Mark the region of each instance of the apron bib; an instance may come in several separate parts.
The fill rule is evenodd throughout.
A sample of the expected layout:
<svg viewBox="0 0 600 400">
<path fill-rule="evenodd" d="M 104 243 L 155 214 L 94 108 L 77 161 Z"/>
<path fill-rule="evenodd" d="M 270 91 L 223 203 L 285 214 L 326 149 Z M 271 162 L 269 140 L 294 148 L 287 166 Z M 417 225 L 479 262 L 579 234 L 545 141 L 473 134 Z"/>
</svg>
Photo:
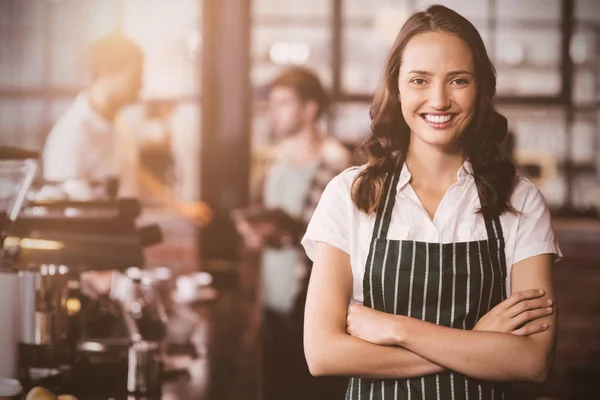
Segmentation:
<svg viewBox="0 0 600 400">
<path fill-rule="evenodd" d="M 363 279 L 364 305 L 383 312 L 416 318 L 443 326 L 471 330 L 478 320 L 496 305 L 506 299 L 506 266 L 503 235 L 499 217 L 484 217 L 488 239 L 479 241 L 448 243 L 434 243 L 404 240 L 388 240 L 387 236 L 396 195 L 399 173 L 388 175 L 384 188 L 385 199 L 378 210 Z M 446 371 L 442 373 L 415 378 L 392 380 L 367 379 L 352 377 L 347 388 L 346 399 L 351 400 L 425 399 L 458 399 L 498 400 L 510 398 L 510 384 L 478 380 L 455 372 Z"/>
</svg>

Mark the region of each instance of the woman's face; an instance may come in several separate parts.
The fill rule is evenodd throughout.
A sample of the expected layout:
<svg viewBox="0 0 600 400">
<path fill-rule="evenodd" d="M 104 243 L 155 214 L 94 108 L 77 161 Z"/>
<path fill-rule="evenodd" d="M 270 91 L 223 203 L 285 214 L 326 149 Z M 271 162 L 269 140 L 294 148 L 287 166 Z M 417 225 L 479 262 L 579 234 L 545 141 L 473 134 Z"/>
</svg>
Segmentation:
<svg viewBox="0 0 600 400">
<path fill-rule="evenodd" d="M 468 44 L 457 36 L 448 33 L 428 32 L 413 37 L 407 44 L 403 52 L 398 85 L 403 116 L 411 131 L 411 143 L 416 140 L 435 147 L 452 148 L 456 140 L 469 124 L 473 117 L 477 92 L 477 85 L 473 57 Z"/>
</svg>

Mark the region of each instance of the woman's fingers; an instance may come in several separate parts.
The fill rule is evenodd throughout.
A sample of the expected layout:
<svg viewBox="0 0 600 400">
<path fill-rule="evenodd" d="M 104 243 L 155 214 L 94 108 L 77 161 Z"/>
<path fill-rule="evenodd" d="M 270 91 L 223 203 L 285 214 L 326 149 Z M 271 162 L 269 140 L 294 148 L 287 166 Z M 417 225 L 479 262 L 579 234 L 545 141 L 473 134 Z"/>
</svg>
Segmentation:
<svg viewBox="0 0 600 400">
<path fill-rule="evenodd" d="M 547 330 L 549 326 L 547 323 L 544 323 L 537 321 L 525 325 L 518 329 L 512 332 L 513 334 L 521 336 L 529 336 Z"/>
<path fill-rule="evenodd" d="M 553 302 L 545 296 L 545 291 L 537 289 L 531 289 L 513 293 L 509 298 L 499 304 L 478 321 L 475 329 L 480 330 L 487 330 L 501 332 L 523 334 L 533 334 L 528 332 L 533 328 L 528 324 L 553 312 Z M 537 329 L 534 333 L 538 332 L 542 327 L 542 321 L 532 326 Z"/>
<path fill-rule="evenodd" d="M 514 318 L 512 320 L 514 328 L 525 325 L 533 321 L 551 314 L 553 311 L 553 307 L 547 307 L 543 308 L 540 308 L 524 312 L 518 315 Z"/>
<path fill-rule="evenodd" d="M 528 290 L 520 291 L 514 293 L 501 303 L 500 303 L 505 309 L 509 309 L 522 302 L 542 297 L 545 293 L 542 289 L 530 289 Z"/>
<path fill-rule="evenodd" d="M 515 318 L 519 315 L 528 311 L 540 309 L 544 309 L 548 307 L 552 307 L 554 302 L 550 299 L 544 297 L 528 300 L 524 300 L 514 305 L 505 311 L 507 316 L 511 318 Z"/>
</svg>

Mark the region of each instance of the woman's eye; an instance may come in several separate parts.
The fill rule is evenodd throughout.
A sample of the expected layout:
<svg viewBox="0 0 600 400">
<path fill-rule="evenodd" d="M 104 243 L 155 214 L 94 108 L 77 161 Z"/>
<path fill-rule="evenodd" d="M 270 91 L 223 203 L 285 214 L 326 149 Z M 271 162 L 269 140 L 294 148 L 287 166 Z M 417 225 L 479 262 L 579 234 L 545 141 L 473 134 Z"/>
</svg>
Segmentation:
<svg viewBox="0 0 600 400">
<path fill-rule="evenodd" d="M 458 79 L 454 79 L 451 83 L 459 85 L 465 85 L 469 83 L 469 80 L 464 78 L 456 78 Z"/>
<path fill-rule="evenodd" d="M 417 85 L 423 85 L 427 82 L 423 79 L 419 78 L 416 78 L 411 81 L 411 82 Z"/>
</svg>

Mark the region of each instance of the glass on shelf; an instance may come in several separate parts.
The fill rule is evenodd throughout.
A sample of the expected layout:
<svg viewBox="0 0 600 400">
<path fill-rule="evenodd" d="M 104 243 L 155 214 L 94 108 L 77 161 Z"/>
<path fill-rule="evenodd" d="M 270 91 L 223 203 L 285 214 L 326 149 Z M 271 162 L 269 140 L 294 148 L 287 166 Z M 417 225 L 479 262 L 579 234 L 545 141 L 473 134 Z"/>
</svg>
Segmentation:
<svg viewBox="0 0 600 400">
<path fill-rule="evenodd" d="M 565 158 L 566 146 L 566 120 L 565 111 L 559 107 L 528 107 L 520 105 L 518 106 L 501 106 L 497 107 L 500 113 L 504 115 L 508 120 L 509 124 L 509 130 L 515 134 L 516 152 L 532 154 L 533 153 L 551 157 L 561 160 Z"/>
<path fill-rule="evenodd" d="M 566 196 L 567 188 L 565 174 L 557 172 L 546 180 L 542 182 L 534 182 L 543 195 L 548 205 L 552 208 L 559 208 L 564 204 L 564 200 Z"/>
<path fill-rule="evenodd" d="M 120 6 L 119 2 L 112 0 L 95 0 L 89 4 L 89 6 L 86 17 L 87 30 L 86 44 L 90 43 L 94 40 L 110 33 L 116 30 L 119 20 L 115 17 L 118 15 Z"/>
<path fill-rule="evenodd" d="M 51 41 L 49 45 L 50 67 L 50 85 L 57 87 L 80 87 L 85 85 L 87 79 L 86 48 L 82 33 L 85 32 L 87 21 L 90 17 L 86 11 L 88 3 L 84 2 L 49 2 L 48 12 L 50 21 L 50 35 Z"/>
<path fill-rule="evenodd" d="M 571 135 L 571 158 L 576 163 L 589 163 L 591 166 L 600 153 L 600 149 L 598 137 L 598 122 L 595 114 L 590 114 L 578 113 L 571 127 L 570 137 Z"/>
<path fill-rule="evenodd" d="M 45 76 L 44 45 L 44 19 L 47 6 L 46 2 L 0 2 L 0 29 L 2 40 L 0 40 L 0 82 L 0 88 L 17 88 L 38 87 L 43 85 Z"/>
<path fill-rule="evenodd" d="M 537 27 L 533 28 L 529 27 L 517 27 L 501 24 L 497 26 L 495 33 L 495 41 L 496 45 L 494 55 L 495 64 L 498 67 L 504 66 L 517 68 L 522 66 L 541 67 L 554 67 L 559 68 L 561 61 L 561 33 L 559 27 Z"/>
<path fill-rule="evenodd" d="M 344 0 L 342 7 L 343 16 L 342 37 L 342 59 L 341 81 L 342 91 L 347 93 L 364 94 L 372 95 L 375 91 L 382 72 L 385 59 L 395 39 L 400 28 L 413 11 L 411 1 L 381 0 L 367 2 L 360 0 Z"/>
<path fill-rule="evenodd" d="M 253 14 L 258 17 L 267 16 L 282 16 L 287 15 L 297 17 L 315 16 L 318 17 L 328 17 L 331 13 L 332 9 L 331 5 L 332 1 L 314 0 L 288 0 L 284 1 L 278 0 L 253 0 Z"/>
<path fill-rule="evenodd" d="M 516 21 L 539 22 L 547 22 L 559 24 L 561 20 L 562 11 L 561 0 L 503 0 L 492 2 L 496 5 L 494 12 L 499 21 Z"/>
<path fill-rule="evenodd" d="M 354 26 L 375 27 L 384 21 L 389 24 L 393 24 L 393 28 L 397 31 L 414 10 L 412 1 L 406 0 L 375 0 L 367 2 L 363 0 L 343 0 L 342 5 L 343 21 L 344 27 L 349 26 Z"/>
<path fill-rule="evenodd" d="M 145 57 L 144 68 L 144 85 L 142 97 L 153 98 L 189 98 L 199 96 L 201 89 L 199 62 L 202 40 L 201 26 L 202 16 L 201 2 L 194 0 L 161 1 L 157 0 L 128 0 L 123 2 L 122 17 L 122 27 L 124 34 L 133 40 L 142 48 Z"/>
<path fill-rule="evenodd" d="M 574 34 L 571 39 L 570 48 L 570 54 L 574 64 L 573 79 L 573 100 L 576 105 L 581 106 L 586 106 L 595 105 L 600 99 L 598 76 L 600 72 L 600 59 L 597 54 L 598 34 L 588 26 L 583 26 L 579 25 L 576 29 Z"/>
<path fill-rule="evenodd" d="M 574 103 L 581 106 L 594 105 L 600 98 L 597 90 L 598 80 L 597 74 L 600 70 L 596 71 L 582 68 L 576 68 L 573 77 L 573 81 L 572 94 Z"/>
<path fill-rule="evenodd" d="M 581 173 L 574 177 L 573 182 L 573 196 L 572 196 L 575 207 L 583 210 L 593 208 L 600 210 L 600 176 L 598 172 L 590 171 L 586 171 L 585 173 Z"/>
<path fill-rule="evenodd" d="M 439 0 L 434 2 L 426 0 L 375 0 L 371 1 L 357 0 L 344 0 L 342 3 L 342 8 L 345 20 L 350 19 L 351 22 L 357 19 L 371 18 L 373 14 L 392 12 L 392 15 L 397 15 L 400 10 L 405 18 L 395 21 L 400 26 L 411 13 L 418 10 L 424 10 L 433 3 L 443 5 L 456 11 L 474 23 L 487 20 L 489 12 L 489 6 L 487 1 L 474 2 L 470 0 Z"/>
<path fill-rule="evenodd" d="M 330 30 L 326 26 L 322 28 L 302 26 L 270 26 L 258 25 L 253 29 L 252 42 L 252 56 L 253 66 L 251 77 L 253 86 L 258 87 L 265 85 L 283 68 L 293 65 L 302 65 L 314 71 L 320 78 L 326 87 L 331 87 L 331 37 Z"/>
<path fill-rule="evenodd" d="M 417 9 L 424 9 L 433 3 L 440 4 L 452 9 L 471 21 L 474 24 L 480 23 L 486 21 L 489 15 L 489 1 L 456 0 L 442 0 L 438 1 L 422 0 L 416 0 Z"/>
<path fill-rule="evenodd" d="M 372 95 L 375 91 L 381 76 L 386 58 L 395 36 L 384 37 L 382 32 L 373 29 L 353 28 L 348 27 L 344 32 L 343 41 L 343 59 L 341 75 L 341 79 L 342 91 L 346 93 L 355 93 Z"/>
<path fill-rule="evenodd" d="M 547 96 L 551 97 L 560 95 L 562 81 L 561 77 L 560 70 L 556 68 L 541 68 L 527 67 L 529 68 L 517 67 L 509 68 L 502 66 L 497 68 L 497 96 L 520 96 L 524 97 L 533 96 Z"/>
<path fill-rule="evenodd" d="M 562 87 L 561 64 L 561 34 L 559 29 L 550 27 L 516 27 L 509 25 L 504 25 L 500 23 L 495 32 L 495 46 L 493 54 L 494 64 L 497 70 L 497 92 L 499 96 L 543 96 L 554 97 L 559 95 Z"/>
<path fill-rule="evenodd" d="M 598 37 L 597 33 L 589 27 L 578 26 L 571 38 L 570 47 L 570 53 L 573 63 L 578 66 L 584 66 L 589 65 L 594 66 L 598 66 L 598 57 L 597 53 Z"/>
<path fill-rule="evenodd" d="M 574 15 L 577 20 L 588 22 L 592 22 L 599 23 L 600 19 L 599 5 L 598 0 L 576 0 L 574 3 Z"/>
<path fill-rule="evenodd" d="M 2 143 L 30 149 L 38 149 L 42 148 L 45 138 L 43 135 L 46 121 L 44 117 L 45 107 L 45 100 L 37 98 L 4 98 L 0 100 L 0 134 L 2 138 Z"/>
<path fill-rule="evenodd" d="M 371 134 L 371 120 L 369 114 L 371 103 L 338 103 L 332 109 L 332 134 L 338 139 L 347 144 L 358 145 L 364 141 Z"/>
</svg>

